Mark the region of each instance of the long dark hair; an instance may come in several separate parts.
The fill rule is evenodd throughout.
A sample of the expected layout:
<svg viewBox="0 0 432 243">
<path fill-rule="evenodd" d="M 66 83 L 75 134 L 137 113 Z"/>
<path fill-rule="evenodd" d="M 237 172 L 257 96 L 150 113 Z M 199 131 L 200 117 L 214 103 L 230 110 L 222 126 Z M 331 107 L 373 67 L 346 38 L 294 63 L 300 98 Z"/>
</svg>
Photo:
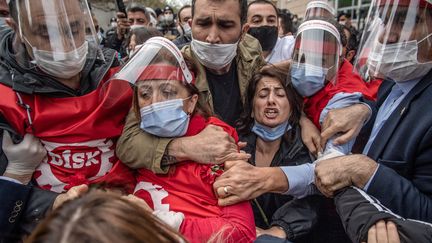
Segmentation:
<svg viewBox="0 0 432 243">
<path fill-rule="evenodd" d="M 255 119 L 251 116 L 253 109 L 253 102 L 257 87 L 260 80 L 264 77 L 269 77 L 276 78 L 285 89 L 286 95 L 291 108 L 291 112 L 290 116 L 288 120 L 291 125 L 294 126 L 298 124 L 300 119 L 303 106 L 303 101 L 301 97 L 295 90 L 291 83 L 287 79 L 287 73 L 271 65 L 265 67 L 255 74 L 251 79 L 248 86 L 246 100 L 244 106 L 244 110 L 240 118 L 236 123 L 237 132 L 241 135 L 246 135 L 250 133 Z"/>
</svg>

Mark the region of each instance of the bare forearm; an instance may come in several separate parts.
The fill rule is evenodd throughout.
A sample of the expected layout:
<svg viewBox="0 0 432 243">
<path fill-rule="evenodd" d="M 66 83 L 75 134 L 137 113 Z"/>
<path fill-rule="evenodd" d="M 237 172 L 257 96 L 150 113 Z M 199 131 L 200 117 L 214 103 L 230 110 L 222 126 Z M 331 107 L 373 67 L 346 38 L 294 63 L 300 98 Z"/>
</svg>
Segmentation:
<svg viewBox="0 0 432 243">
<path fill-rule="evenodd" d="M 264 187 L 267 192 L 279 193 L 283 193 L 289 190 L 289 183 L 286 177 L 286 176 L 283 172 L 279 167 L 266 167 L 268 168 L 263 168 L 263 172 L 262 170 L 263 176 L 264 174 L 267 179 L 265 181 Z"/>
<path fill-rule="evenodd" d="M 188 138 L 176 138 L 171 141 L 168 145 L 163 158 L 162 164 L 165 163 L 174 163 L 174 161 L 178 162 L 190 159 L 185 150 L 186 146 L 191 146 L 191 144 L 189 144 Z"/>
</svg>

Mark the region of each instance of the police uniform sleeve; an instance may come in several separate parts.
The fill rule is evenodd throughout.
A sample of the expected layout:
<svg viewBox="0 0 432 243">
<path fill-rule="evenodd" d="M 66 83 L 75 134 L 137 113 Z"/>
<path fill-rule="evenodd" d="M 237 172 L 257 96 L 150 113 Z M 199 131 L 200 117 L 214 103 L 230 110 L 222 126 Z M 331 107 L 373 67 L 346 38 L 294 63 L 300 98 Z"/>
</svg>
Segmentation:
<svg viewBox="0 0 432 243">
<path fill-rule="evenodd" d="M 126 123 L 122 134 L 117 143 L 116 153 L 119 159 L 125 164 L 131 168 L 135 169 L 144 168 L 148 169 L 156 173 L 166 174 L 170 168 L 167 166 L 161 166 L 162 158 L 168 145 L 172 139 L 168 138 L 160 138 L 144 132 L 139 127 L 139 122 L 134 112 L 131 109 L 126 119 Z"/>
</svg>

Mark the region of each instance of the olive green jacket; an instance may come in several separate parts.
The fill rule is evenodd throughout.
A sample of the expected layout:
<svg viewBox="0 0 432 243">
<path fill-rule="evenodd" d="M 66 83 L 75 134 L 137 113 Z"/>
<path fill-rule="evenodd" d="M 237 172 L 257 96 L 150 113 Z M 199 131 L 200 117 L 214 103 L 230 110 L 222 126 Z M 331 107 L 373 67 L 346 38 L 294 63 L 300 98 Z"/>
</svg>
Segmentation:
<svg viewBox="0 0 432 243">
<path fill-rule="evenodd" d="M 170 142 L 173 138 L 160 138 L 144 132 L 139 128 L 139 122 L 132 110 L 126 118 L 126 124 L 123 133 L 117 143 L 116 153 L 119 159 L 128 166 L 135 169 L 142 168 L 146 168 L 151 170 L 156 173 L 166 173 L 170 167 L 161 165 L 161 161 L 167 147 Z M 239 44 L 236 58 L 239 87 L 243 104 L 246 97 L 246 92 L 249 81 L 254 73 L 264 66 L 265 62 L 261 55 L 262 51 L 258 41 L 247 33 Z M 213 111 L 213 101 L 206 77 L 206 71 L 204 67 L 196 58 L 188 44 L 182 50 L 184 55 L 192 57 L 198 70 L 196 80 L 196 86 L 200 92 L 200 99 L 204 99 L 208 104 Z"/>
</svg>

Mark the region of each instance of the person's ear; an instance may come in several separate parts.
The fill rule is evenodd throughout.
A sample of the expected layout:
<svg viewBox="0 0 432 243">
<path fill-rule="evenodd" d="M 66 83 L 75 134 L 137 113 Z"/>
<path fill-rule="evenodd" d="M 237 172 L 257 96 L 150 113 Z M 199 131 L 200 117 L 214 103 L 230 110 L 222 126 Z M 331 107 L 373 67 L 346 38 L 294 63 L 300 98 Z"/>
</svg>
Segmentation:
<svg viewBox="0 0 432 243">
<path fill-rule="evenodd" d="M 192 27 L 193 19 L 192 18 L 187 21 L 187 22 L 189 25 L 191 29 L 191 35 L 193 38 L 193 28 Z"/>
<path fill-rule="evenodd" d="M 192 26 L 192 18 L 188 20 L 187 22 L 191 28 Z"/>
<path fill-rule="evenodd" d="M 242 28 L 242 31 L 241 36 L 239 40 L 241 41 L 247 33 L 250 27 L 250 24 L 249 23 L 245 23 Z"/>
<path fill-rule="evenodd" d="M 198 97 L 200 97 L 196 94 L 193 94 L 189 100 L 189 104 L 187 112 L 189 114 L 193 114 L 194 111 L 196 107 L 197 101 L 198 103 Z"/>
<path fill-rule="evenodd" d="M 350 63 L 351 61 L 354 57 L 356 53 L 355 50 L 352 50 L 348 51 L 346 55 L 346 58 Z"/>
</svg>

